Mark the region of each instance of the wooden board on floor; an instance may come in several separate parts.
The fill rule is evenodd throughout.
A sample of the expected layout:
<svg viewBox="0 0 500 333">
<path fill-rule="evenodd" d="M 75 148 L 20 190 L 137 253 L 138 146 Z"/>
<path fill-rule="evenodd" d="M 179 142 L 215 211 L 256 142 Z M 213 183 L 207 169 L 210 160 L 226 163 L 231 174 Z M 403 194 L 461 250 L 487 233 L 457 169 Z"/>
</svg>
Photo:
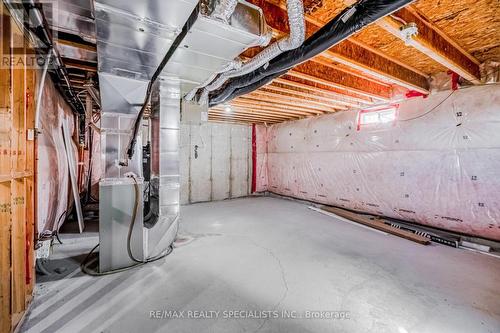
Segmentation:
<svg viewBox="0 0 500 333">
<path fill-rule="evenodd" d="M 360 214 L 339 208 L 326 206 L 322 206 L 321 209 L 323 210 L 337 215 L 350 220 L 381 231 L 404 238 L 415 242 L 421 244 L 426 245 L 430 243 L 430 241 L 427 237 L 420 236 L 408 231 L 395 228 L 385 224 L 385 223 L 367 215 Z"/>
</svg>

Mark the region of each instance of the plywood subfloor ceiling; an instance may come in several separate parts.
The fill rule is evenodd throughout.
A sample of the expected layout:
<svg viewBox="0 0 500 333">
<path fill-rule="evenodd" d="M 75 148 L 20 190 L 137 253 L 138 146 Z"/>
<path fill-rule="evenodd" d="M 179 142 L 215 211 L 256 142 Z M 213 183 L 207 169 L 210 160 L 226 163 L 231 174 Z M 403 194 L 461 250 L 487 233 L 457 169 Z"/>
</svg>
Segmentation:
<svg viewBox="0 0 500 333">
<path fill-rule="evenodd" d="M 480 83 L 479 65 L 486 61 L 500 61 L 500 0 L 419 0 L 399 11 L 365 28 L 353 36 L 313 59 L 296 67 L 285 75 L 254 92 L 231 101 L 231 112 L 227 112 L 227 107 L 220 105 L 210 110 L 209 119 L 213 121 L 225 121 L 255 123 L 275 123 L 354 108 L 360 108 L 391 99 L 394 91 L 414 90 L 423 93 L 429 92 L 428 79 L 430 75 L 451 70 L 475 85 Z M 304 0 L 308 37 L 348 6 L 356 2 L 351 0 Z M 263 9 L 268 24 L 278 36 L 288 33 L 286 0 L 247 0 Z M 406 23 L 416 23 L 420 33 L 407 44 L 400 38 L 399 27 Z M 259 50 L 254 49 L 243 53 L 244 58 L 254 56 Z"/>
</svg>

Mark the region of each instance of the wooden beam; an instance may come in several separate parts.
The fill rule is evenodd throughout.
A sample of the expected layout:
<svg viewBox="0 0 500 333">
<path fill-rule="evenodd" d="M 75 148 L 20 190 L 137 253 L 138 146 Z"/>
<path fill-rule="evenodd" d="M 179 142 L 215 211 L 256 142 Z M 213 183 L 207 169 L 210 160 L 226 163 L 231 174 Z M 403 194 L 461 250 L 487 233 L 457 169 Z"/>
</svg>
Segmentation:
<svg viewBox="0 0 500 333">
<path fill-rule="evenodd" d="M 347 40 L 344 41 L 334 46 L 322 54 L 333 60 L 389 82 L 391 82 L 423 93 L 427 93 L 429 88 L 426 76 L 409 68 L 409 66 L 403 66 L 398 62 L 388 56 L 364 47 L 359 43 L 354 43 Z M 270 0 L 247 0 L 250 2 L 262 8 L 268 25 L 281 33 L 289 33 L 286 9 L 283 4 L 279 7 L 268 2 Z M 314 19 L 311 15 L 306 15 L 306 34 L 308 37 L 321 28 L 327 22 L 321 22 Z"/>
<path fill-rule="evenodd" d="M 414 9 L 403 8 L 392 15 L 381 20 L 377 24 L 396 37 L 403 39 L 400 33 L 400 29 L 403 25 L 402 22 L 411 23 L 415 23 L 418 29 L 418 34 L 405 43 L 407 43 L 447 68 L 453 71 L 474 84 L 480 84 L 480 74 L 478 61 L 462 49 L 424 16 Z"/>
</svg>

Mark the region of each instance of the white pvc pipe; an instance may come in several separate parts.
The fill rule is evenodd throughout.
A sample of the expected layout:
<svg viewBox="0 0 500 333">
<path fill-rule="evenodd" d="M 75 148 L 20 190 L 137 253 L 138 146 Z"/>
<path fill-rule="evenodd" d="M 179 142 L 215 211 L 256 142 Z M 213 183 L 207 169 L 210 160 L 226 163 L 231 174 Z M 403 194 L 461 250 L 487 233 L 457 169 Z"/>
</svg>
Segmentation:
<svg viewBox="0 0 500 333">
<path fill-rule="evenodd" d="M 38 90 L 36 102 L 35 117 L 35 130 L 38 134 L 40 127 L 40 119 L 39 121 L 40 115 L 41 102 L 42 98 L 44 85 L 50 61 L 52 57 L 52 51 L 51 49 L 48 53 L 45 64 L 43 69 L 41 78 Z"/>
</svg>

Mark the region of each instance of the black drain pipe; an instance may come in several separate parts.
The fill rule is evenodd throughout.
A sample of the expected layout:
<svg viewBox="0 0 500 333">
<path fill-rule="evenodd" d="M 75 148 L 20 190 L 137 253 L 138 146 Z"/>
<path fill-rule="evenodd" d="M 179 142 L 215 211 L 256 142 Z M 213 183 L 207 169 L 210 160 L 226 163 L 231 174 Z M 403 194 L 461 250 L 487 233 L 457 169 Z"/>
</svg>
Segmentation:
<svg viewBox="0 0 500 333">
<path fill-rule="evenodd" d="M 264 66 L 249 74 L 239 77 L 231 79 L 224 87 L 210 94 L 210 107 L 226 102 L 239 96 L 255 90 L 268 83 L 275 78 L 282 75 L 295 66 L 321 53 L 349 37 L 364 27 L 387 15 L 392 13 L 414 1 L 415 0 L 362 0 L 345 9 L 338 15 L 306 40 L 301 47 L 285 52 L 269 62 L 268 66 Z"/>
</svg>

